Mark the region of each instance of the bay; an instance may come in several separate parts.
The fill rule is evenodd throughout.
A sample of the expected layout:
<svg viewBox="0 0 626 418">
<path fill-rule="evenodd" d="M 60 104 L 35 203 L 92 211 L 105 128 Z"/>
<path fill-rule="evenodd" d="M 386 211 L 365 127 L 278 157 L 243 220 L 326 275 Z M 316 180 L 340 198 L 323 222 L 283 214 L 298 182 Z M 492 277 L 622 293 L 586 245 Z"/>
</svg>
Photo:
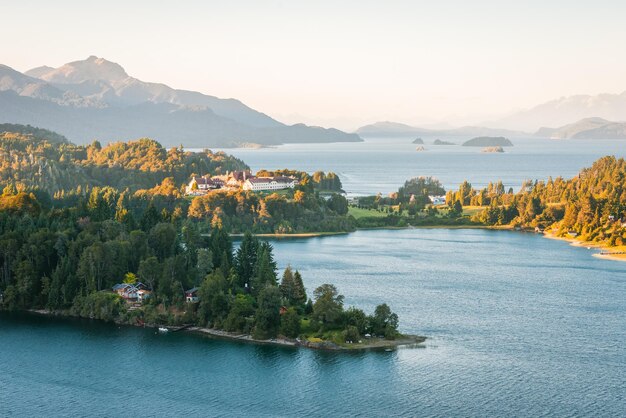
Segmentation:
<svg viewBox="0 0 626 418">
<path fill-rule="evenodd" d="M 482 153 L 480 147 L 463 147 L 458 145 L 470 138 L 446 137 L 439 138 L 458 144 L 453 146 L 440 146 L 432 145 L 433 138 L 424 138 L 426 151 L 418 152 L 411 138 L 369 138 L 360 143 L 304 144 L 287 144 L 273 148 L 251 149 L 224 149 L 224 151 L 244 160 L 253 170 L 290 168 L 312 173 L 319 170 L 336 172 L 342 181 L 345 191 L 350 195 L 371 195 L 379 192 L 386 194 L 395 191 L 409 178 L 421 176 L 433 176 L 439 179 L 447 190 L 456 188 L 466 179 L 476 188 L 483 188 L 491 181 L 502 180 L 506 188 L 512 187 L 517 191 L 524 180 L 547 180 L 550 176 L 570 178 L 578 174 L 581 169 L 589 166 L 596 160 L 604 155 L 626 156 L 626 140 L 554 140 L 531 138 L 512 138 L 514 146 L 505 148 L 506 153 Z"/>
<path fill-rule="evenodd" d="M 308 239 L 272 241 L 280 268 L 290 264 L 301 271 L 309 293 L 321 283 L 333 282 L 346 297 L 346 305 L 356 305 L 370 312 L 378 303 L 387 302 L 400 317 L 400 331 L 429 336 L 424 348 L 388 352 L 336 353 L 235 343 L 182 333 L 160 335 L 151 330 L 85 321 L 56 319 L 30 315 L 0 314 L 0 416 L 379 416 L 623 416 L 626 375 L 626 264 L 592 257 L 592 251 L 526 233 L 480 230 L 409 229 L 392 231 L 358 231 L 352 234 Z"/>
</svg>

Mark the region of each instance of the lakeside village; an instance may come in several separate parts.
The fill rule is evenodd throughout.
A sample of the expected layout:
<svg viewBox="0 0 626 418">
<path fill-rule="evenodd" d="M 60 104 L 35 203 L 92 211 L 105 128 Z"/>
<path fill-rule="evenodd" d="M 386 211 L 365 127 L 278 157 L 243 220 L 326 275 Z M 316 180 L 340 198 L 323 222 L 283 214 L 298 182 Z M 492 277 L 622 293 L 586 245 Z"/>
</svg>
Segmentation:
<svg viewBox="0 0 626 418">
<path fill-rule="evenodd" d="M 212 191 L 220 190 L 227 191 L 235 191 L 240 190 L 257 192 L 269 192 L 295 188 L 298 183 L 297 178 L 290 176 L 256 176 L 246 169 L 245 171 L 234 171 L 221 175 L 212 176 L 208 175 L 192 177 L 185 188 L 185 194 L 188 196 L 202 196 Z M 442 206 L 446 205 L 446 195 L 429 195 L 428 198 L 433 206 Z M 359 197 L 355 196 L 347 197 L 348 204 L 353 205 L 359 205 Z M 415 203 L 416 200 L 415 195 L 411 194 L 409 203 Z M 322 195 L 323 198 L 328 199 L 329 195 Z M 345 192 L 339 193 L 345 196 Z"/>
<path fill-rule="evenodd" d="M 257 191 L 276 191 L 295 187 L 297 183 L 297 178 L 285 176 L 265 177 L 258 177 L 247 171 L 236 171 L 228 172 L 224 175 L 212 176 L 208 175 L 192 177 L 185 189 L 188 196 L 202 196 L 213 190 L 234 190 Z"/>
</svg>

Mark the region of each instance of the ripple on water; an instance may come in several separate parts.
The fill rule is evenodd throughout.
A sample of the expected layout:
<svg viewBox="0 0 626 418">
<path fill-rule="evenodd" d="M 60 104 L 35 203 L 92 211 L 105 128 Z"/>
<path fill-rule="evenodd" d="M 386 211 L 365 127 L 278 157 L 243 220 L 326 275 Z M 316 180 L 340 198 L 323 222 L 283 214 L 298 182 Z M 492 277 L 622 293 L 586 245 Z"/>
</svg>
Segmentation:
<svg viewBox="0 0 626 418">
<path fill-rule="evenodd" d="M 291 264 L 302 272 L 308 293 L 322 282 L 335 282 L 347 301 L 370 312 L 384 300 L 400 315 L 402 331 L 430 336 L 424 348 L 364 353 L 337 353 L 236 343 L 183 333 L 156 336 L 153 330 L 112 326 L 95 322 L 0 314 L 0 415 L 130 416 L 139 413 L 150 416 L 385 416 L 389 415 L 466 416 L 622 416 L 626 379 L 626 264 L 610 263 L 591 257 L 588 251 L 532 235 L 500 231 L 405 230 L 401 231 L 360 231 L 351 235 L 290 242 L 274 242 L 279 266 Z"/>
</svg>

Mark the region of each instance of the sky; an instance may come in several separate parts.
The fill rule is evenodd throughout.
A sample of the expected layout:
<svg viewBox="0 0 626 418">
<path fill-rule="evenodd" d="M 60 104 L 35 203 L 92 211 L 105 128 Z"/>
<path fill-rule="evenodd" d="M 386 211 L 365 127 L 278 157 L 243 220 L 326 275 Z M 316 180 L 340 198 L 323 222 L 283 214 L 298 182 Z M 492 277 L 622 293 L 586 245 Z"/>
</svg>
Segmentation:
<svg viewBox="0 0 626 418">
<path fill-rule="evenodd" d="M 623 51 L 626 38 L 626 1 L 401 1 L 337 0 L 175 1 L 109 0 L 105 2 L 6 0 L 0 7 L 3 17 L 0 27 L 0 62 L 22 72 L 43 64 L 55 67 L 95 55 L 121 64 L 132 77 L 227 98 L 233 97 L 285 123 L 301 122 L 350 130 L 374 121 L 389 120 L 424 126 L 444 123 L 453 125 L 474 124 L 564 96 L 579 94 L 620 93 L 626 90 L 626 55 Z"/>
</svg>

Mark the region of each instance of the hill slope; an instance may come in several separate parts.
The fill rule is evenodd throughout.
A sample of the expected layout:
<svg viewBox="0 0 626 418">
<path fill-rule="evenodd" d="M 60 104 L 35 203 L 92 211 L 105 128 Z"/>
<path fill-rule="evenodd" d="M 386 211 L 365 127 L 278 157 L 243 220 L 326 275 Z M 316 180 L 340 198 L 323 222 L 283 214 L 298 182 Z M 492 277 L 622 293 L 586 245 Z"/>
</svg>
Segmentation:
<svg viewBox="0 0 626 418">
<path fill-rule="evenodd" d="M 38 67 L 23 74 L 6 66 L 0 66 L 0 122 L 28 124 L 48 127 L 79 143 L 86 143 L 95 138 L 106 141 L 137 137 L 149 136 L 157 139 L 167 146 L 183 145 L 190 147 L 226 147 L 248 142 L 270 145 L 303 142 L 352 142 L 361 141 L 358 135 L 345 133 L 339 130 L 310 127 L 303 125 L 287 126 L 235 99 L 222 99 L 193 91 L 177 90 L 163 84 L 145 82 L 129 76 L 121 66 L 101 58 L 91 56 L 85 60 L 68 63 L 58 68 Z"/>
<path fill-rule="evenodd" d="M 535 135 L 557 139 L 626 139 L 626 122 L 613 122 L 600 118 L 587 118 L 571 124 L 565 125 L 559 128 L 540 128 Z"/>
</svg>

